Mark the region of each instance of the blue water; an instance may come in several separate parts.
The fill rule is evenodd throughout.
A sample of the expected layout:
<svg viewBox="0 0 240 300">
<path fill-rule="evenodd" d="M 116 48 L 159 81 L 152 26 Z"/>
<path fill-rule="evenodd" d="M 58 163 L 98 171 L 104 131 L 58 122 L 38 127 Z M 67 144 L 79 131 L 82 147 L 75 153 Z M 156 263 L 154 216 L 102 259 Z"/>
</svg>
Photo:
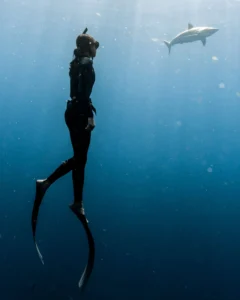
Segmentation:
<svg viewBox="0 0 240 300">
<path fill-rule="evenodd" d="M 240 246 L 240 188 L 239 135 L 240 129 L 240 18 L 240 0 L 170 0 L 166 1 L 142 0 L 31 1 L 1 0 L 0 11 L 0 181 L 0 300 L 56 299 L 153 300 L 239 300 Z M 46 177 L 63 161 L 72 156 L 71 144 L 63 116 L 69 93 L 68 69 L 77 36 L 87 26 L 90 33 L 100 42 L 100 48 L 94 62 L 97 78 L 91 98 L 98 111 L 88 158 L 84 196 L 85 208 L 96 243 L 96 265 L 85 294 L 80 293 L 77 284 L 87 259 L 87 242 L 81 226 L 67 206 L 73 201 L 72 183 L 70 174 L 56 182 L 47 193 L 40 213 L 37 236 L 45 261 L 45 266 L 41 265 L 33 244 L 30 224 L 36 179 Z M 165 39 L 170 40 L 177 34 L 187 28 L 188 21 L 197 26 L 212 26 L 220 29 L 208 39 L 205 47 L 199 42 L 174 46 L 169 57 L 167 47 L 161 42 Z"/>
</svg>

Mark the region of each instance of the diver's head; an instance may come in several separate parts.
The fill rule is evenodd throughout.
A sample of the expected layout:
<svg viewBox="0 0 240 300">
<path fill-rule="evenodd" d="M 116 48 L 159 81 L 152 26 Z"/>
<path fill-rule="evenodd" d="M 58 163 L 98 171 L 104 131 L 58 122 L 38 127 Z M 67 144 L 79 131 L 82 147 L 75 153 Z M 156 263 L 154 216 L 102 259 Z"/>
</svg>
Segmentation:
<svg viewBox="0 0 240 300">
<path fill-rule="evenodd" d="M 97 50 L 99 46 L 99 42 L 97 41 L 91 36 L 85 33 L 81 34 L 77 37 L 76 42 L 77 49 L 75 49 L 74 54 L 77 56 L 85 56 L 85 55 L 93 58 L 94 57 L 96 56 L 96 50 Z"/>
</svg>

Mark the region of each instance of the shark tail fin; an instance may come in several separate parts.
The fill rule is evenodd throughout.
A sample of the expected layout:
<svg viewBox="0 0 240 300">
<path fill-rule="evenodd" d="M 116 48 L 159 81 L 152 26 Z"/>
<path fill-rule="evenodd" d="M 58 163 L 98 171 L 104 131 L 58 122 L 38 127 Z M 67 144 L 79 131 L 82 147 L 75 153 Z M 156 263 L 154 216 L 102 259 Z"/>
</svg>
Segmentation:
<svg viewBox="0 0 240 300">
<path fill-rule="evenodd" d="M 164 41 L 165 45 L 168 47 L 169 53 L 170 55 L 171 49 L 171 43 L 167 41 Z"/>
</svg>

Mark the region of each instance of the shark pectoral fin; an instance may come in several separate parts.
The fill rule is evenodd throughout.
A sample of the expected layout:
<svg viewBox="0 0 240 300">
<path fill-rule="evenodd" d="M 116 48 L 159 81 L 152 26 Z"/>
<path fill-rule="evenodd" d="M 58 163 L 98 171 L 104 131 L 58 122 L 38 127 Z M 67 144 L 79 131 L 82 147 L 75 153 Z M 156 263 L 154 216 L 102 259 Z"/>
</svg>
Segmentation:
<svg viewBox="0 0 240 300">
<path fill-rule="evenodd" d="M 204 47 L 206 44 L 206 38 L 204 38 L 202 39 L 201 40 Z"/>
<path fill-rule="evenodd" d="M 194 26 L 190 23 L 188 23 L 188 28 L 189 30 L 193 28 Z"/>
</svg>

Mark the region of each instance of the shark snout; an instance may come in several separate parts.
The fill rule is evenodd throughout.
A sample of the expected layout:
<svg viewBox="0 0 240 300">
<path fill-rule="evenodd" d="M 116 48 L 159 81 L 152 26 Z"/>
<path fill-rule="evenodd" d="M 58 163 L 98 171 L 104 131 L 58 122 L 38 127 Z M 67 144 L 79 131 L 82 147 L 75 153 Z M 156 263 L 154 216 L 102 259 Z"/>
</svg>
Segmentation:
<svg viewBox="0 0 240 300">
<path fill-rule="evenodd" d="M 211 35 L 217 32 L 219 29 L 216 28 L 212 28 L 207 31 L 209 31 L 209 35 Z"/>
</svg>

